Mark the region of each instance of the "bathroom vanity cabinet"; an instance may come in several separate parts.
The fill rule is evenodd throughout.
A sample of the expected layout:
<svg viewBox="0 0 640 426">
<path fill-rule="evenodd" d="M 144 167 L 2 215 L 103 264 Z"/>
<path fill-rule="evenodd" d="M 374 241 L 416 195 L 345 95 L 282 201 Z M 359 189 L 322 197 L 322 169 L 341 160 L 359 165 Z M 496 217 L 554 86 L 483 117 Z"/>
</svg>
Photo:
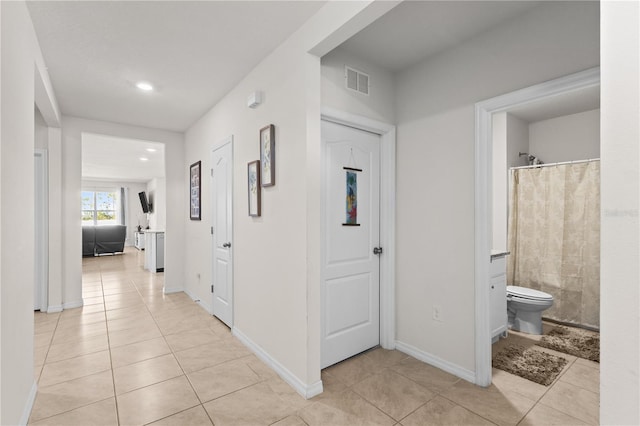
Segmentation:
<svg viewBox="0 0 640 426">
<path fill-rule="evenodd" d="M 490 321 L 492 342 L 497 341 L 500 335 L 504 334 L 507 330 L 507 312 L 506 283 L 506 256 L 509 252 L 499 251 L 494 251 L 491 256 L 490 277 L 489 285 L 491 290 L 490 297 Z"/>
</svg>

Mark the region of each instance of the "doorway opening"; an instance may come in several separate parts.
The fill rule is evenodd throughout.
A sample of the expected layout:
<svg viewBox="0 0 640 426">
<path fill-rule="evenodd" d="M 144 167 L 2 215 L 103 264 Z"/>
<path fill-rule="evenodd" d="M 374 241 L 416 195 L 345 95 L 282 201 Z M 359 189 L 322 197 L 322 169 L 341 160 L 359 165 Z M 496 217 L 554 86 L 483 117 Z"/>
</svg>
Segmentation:
<svg viewBox="0 0 640 426">
<path fill-rule="evenodd" d="M 532 112 L 536 107 L 545 108 L 543 101 L 573 98 L 579 102 L 584 102 L 579 93 L 599 92 L 600 73 L 597 67 L 484 101 L 476 104 L 475 226 L 476 231 L 475 248 L 476 338 L 475 346 L 476 384 L 486 386 L 491 385 L 491 352 L 492 334 L 491 314 L 492 306 L 491 300 L 490 269 L 491 250 L 496 248 L 504 252 L 506 247 L 493 247 L 496 241 L 506 241 L 506 200 L 500 201 L 505 207 L 505 211 L 495 211 L 494 191 L 501 191 L 494 180 L 493 120 L 498 114 L 511 111 L 523 111 L 527 108 Z M 507 164 L 503 165 L 506 173 Z"/>
</svg>

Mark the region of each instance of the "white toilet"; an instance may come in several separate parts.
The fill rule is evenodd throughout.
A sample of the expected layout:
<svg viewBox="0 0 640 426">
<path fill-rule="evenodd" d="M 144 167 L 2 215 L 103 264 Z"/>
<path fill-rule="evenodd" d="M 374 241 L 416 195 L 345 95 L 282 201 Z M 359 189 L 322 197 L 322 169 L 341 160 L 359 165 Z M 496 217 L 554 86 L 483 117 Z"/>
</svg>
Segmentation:
<svg viewBox="0 0 640 426">
<path fill-rule="evenodd" d="M 516 286 L 507 286 L 507 298 L 508 326 L 510 329 L 536 335 L 542 335 L 542 312 L 553 305 L 553 296 L 544 292 L 528 288 Z"/>
</svg>

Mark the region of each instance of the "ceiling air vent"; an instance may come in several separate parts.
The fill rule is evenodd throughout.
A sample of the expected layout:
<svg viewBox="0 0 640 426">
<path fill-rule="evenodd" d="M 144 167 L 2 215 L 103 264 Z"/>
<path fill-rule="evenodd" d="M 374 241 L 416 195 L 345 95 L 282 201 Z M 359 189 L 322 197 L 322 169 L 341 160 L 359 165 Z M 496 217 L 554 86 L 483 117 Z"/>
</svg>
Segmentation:
<svg viewBox="0 0 640 426">
<path fill-rule="evenodd" d="M 369 75 L 345 65 L 345 74 L 346 88 L 360 93 L 362 94 L 369 95 Z"/>
</svg>

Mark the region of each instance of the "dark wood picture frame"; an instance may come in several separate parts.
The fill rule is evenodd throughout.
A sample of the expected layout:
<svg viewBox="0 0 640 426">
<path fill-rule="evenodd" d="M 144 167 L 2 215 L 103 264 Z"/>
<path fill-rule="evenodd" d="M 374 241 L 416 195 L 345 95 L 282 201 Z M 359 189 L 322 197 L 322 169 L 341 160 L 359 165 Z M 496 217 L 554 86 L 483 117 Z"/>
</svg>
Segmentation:
<svg viewBox="0 0 640 426">
<path fill-rule="evenodd" d="M 261 216 L 261 168 L 259 159 L 254 161 L 249 162 L 247 166 L 247 173 L 248 181 L 247 185 L 248 195 L 248 214 L 252 217 L 257 217 Z"/>
<path fill-rule="evenodd" d="M 276 181 L 276 176 L 275 172 L 276 168 L 275 145 L 275 128 L 273 124 L 271 124 L 260 129 L 260 143 L 261 179 L 261 186 L 264 187 L 274 186 Z"/>
<path fill-rule="evenodd" d="M 197 161 L 190 166 L 190 220 L 201 220 L 201 161 Z"/>
</svg>

